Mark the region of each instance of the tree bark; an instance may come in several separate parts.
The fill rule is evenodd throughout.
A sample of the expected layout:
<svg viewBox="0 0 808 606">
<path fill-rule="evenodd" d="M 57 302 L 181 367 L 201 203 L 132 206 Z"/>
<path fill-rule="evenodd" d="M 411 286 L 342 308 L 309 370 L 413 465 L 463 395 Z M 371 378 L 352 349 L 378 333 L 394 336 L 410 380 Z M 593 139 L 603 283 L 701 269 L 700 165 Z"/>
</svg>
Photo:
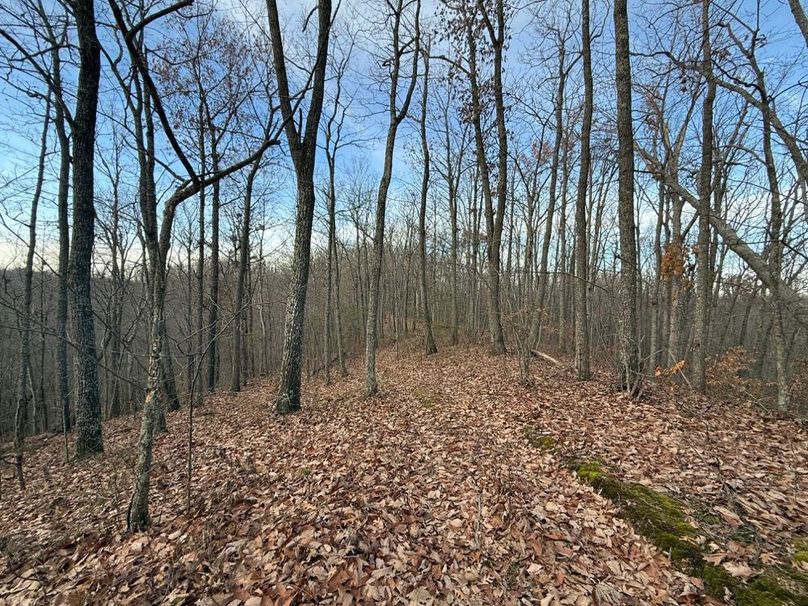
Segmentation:
<svg viewBox="0 0 808 606">
<path fill-rule="evenodd" d="M 587 244 L 588 233 L 587 226 L 587 196 L 591 158 L 590 143 L 593 107 L 593 87 L 590 40 L 590 11 L 589 0 L 582 0 L 582 46 L 584 89 L 584 97 L 583 120 L 581 134 L 581 156 L 576 199 L 575 230 L 575 279 L 574 283 L 575 303 L 575 349 L 576 371 L 578 379 L 587 380 L 591 377 L 590 362 L 588 312 L 587 306 L 588 280 L 587 261 L 588 261 Z"/>
<path fill-rule="evenodd" d="M 71 162 L 70 151 L 70 143 L 67 131 L 67 122 L 63 102 L 61 80 L 61 61 L 58 49 L 55 44 L 52 54 L 53 87 L 57 97 L 54 115 L 54 123 L 59 144 L 59 172 L 57 198 L 57 218 L 59 238 L 57 315 L 57 375 L 58 393 L 64 434 L 70 431 L 72 424 L 70 405 L 70 395 L 68 353 L 68 316 L 70 241 L 70 228 L 68 219 L 69 209 L 70 167 Z"/>
<path fill-rule="evenodd" d="M 702 61 L 706 84 L 706 89 L 702 107 L 702 139 L 701 162 L 699 176 L 698 241 L 697 256 L 696 313 L 694 329 L 692 383 L 694 388 L 704 394 L 706 390 L 705 359 L 708 345 L 708 325 L 712 279 L 710 219 L 712 191 L 713 147 L 713 109 L 716 92 L 716 85 L 712 75 L 712 53 L 710 35 L 710 0 L 702 0 Z"/>
<path fill-rule="evenodd" d="M 331 24 L 331 0 L 320 0 L 317 5 L 318 19 L 317 51 L 313 74 L 310 101 L 303 134 L 298 132 L 291 100 L 278 10 L 276 0 L 267 0 L 269 28 L 274 66 L 278 82 L 279 97 L 286 135 L 297 178 L 297 204 L 294 248 L 292 260 L 292 279 L 287 300 L 281 375 L 276 403 L 276 411 L 281 414 L 294 412 L 300 409 L 300 393 L 303 325 L 310 260 L 311 234 L 315 201 L 315 193 L 313 180 L 319 124 L 323 106 L 325 75 Z"/>
<path fill-rule="evenodd" d="M 554 107 L 555 133 L 551 166 L 548 205 L 545 220 L 545 227 L 539 263 L 538 278 L 538 288 L 529 341 L 531 347 L 536 346 L 545 316 L 545 302 L 549 277 L 548 273 L 549 253 L 552 240 L 554 215 L 557 201 L 557 186 L 560 161 L 561 145 L 563 137 L 563 106 L 568 69 L 565 63 L 566 53 L 565 41 L 560 38 L 558 57 L 558 85 Z"/>
<path fill-rule="evenodd" d="M 20 334 L 14 435 L 15 465 L 16 473 L 21 490 L 26 489 L 23 471 L 23 446 L 29 409 L 29 393 L 33 386 L 29 384 L 31 373 L 31 330 L 33 267 L 36 248 L 36 230 L 38 209 L 43 187 L 46 156 L 47 152 L 47 137 L 50 123 L 51 97 L 49 93 L 46 102 L 40 146 L 40 152 L 38 160 L 37 177 L 29 215 L 27 251 L 23 277 L 23 301 L 22 308 L 19 312 L 19 322 Z"/>
<path fill-rule="evenodd" d="M 426 129 L 429 77 L 429 47 L 424 48 L 424 67 L 421 106 L 420 127 L 421 146 L 423 157 L 423 168 L 420 197 L 419 220 L 419 246 L 420 280 L 423 318 L 425 330 L 425 341 L 424 345 L 426 355 L 437 353 L 437 349 L 432 328 L 432 318 L 430 310 L 427 280 L 426 233 L 426 216 L 430 175 L 430 155 Z"/>
<path fill-rule="evenodd" d="M 218 181 L 213 184 L 211 203 L 210 273 L 210 295 L 208 313 L 207 340 L 207 390 L 210 394 L 215 391 L 218 378 L 219 361 L 217 343 L 219 308 L 219 280 L 220 264 L 219 260 L 220 240 L 220 185 Z M 216 131 L 212 121 L 207 121 L 211 139 L 212 170 L 215 175 L 219 170 L 219 153 L 217 147 Z"/>
<path fill-rule="evenodd" d="M 617 111 L 618 159 L 618 214 L 621 267 L 620 271 L 619 316 L 620 382 L 622 389 L 633 395 L 638 393 L 642 382 L 642 373 L 638 343 L 637 286 L 637 260 L 634 209 L 634 166 L 631 75 L 627 0 L 615 0 L 614 10 Z"/>
<path fill-rule="evenodd" d="M 100 74 L 100 45 L 96 33 L 94 0 L 75 0 L 73 7 L 77 31 L 80 64 L 73 127 L 73 209 L 72 248 L 70 252 L 70 265 L 73 335 L 76 345 L 76 456 L 80 458 L 103 451 L 103 447 L 94 322 L 91 296 L 92 278 L 92 253 L 94 238 L 95 211 L 94 202 L 94 163 L 95 135 Z"/>
<path fill-rule="evenodd" d="M 393 25 L 392 34 L 392 55 L 390 76 L 391 78 L 388 99 L 388 125 L 385 146 L 384 163 L 377 194 L 373 247 L 368 296 L 368 313 L 366 327 L 366 349 L 365 353 L 366 383 L 365 393 L 368 397 L 378 392 L 378 382 L 376 372 L 376 352 L 378 345 L 378 334 L 380 295 L 380 284 L 383 260 L 386 204 L 392 174 L 396 137 L 398 127 L 407 114 L 417 78 L 417 68 L 420 51 L 420 0 L 416 0 L 414 44 L 412 66 L 409 82 L 401 106 L 397 108 L 398 90 L 402 57 L 405 52 L 407 43 L 400 39 L 404 4 L 402 0 L 398 0 L 395 5 L 391 5 Z"/>
<path fill-rule="evenodd" d="M 253 185 L 260 166 L 260 159 L 255 161 L 247 178 L 246 189 L 244 197 L 244 207 L 239 242 L 239 265 L 234 304 L 235 315 L 233 323 L 233 349 L 232 356 L 233 362 L 230 391 L 237 392 L 241 389 L 241 372 L 244 362 L 242 353 L 243 326 L 242 328 L 243 309 L 245 305 L 245 284 L 250 255 L 250 227 Z"/>
</svg>

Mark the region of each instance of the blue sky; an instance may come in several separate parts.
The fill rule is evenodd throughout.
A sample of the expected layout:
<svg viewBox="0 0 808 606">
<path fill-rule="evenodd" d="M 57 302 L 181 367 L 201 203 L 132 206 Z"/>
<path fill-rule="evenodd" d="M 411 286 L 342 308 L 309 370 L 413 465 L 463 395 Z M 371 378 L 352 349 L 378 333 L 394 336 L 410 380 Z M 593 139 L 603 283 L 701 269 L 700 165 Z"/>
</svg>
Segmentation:
<svg viewBox="0 0 808 606">
<path fill-rule="evenodd" d="M 2 211 L 7 223 L 13 226 L 16 218 L 23 219 L 29 202 L 31 183 L 41 120 L 31 109 L 34 102 L 2 82 L 0 87 L 0 180 L 5 206 Z M 361 48 L 356 51 L 356 58 L 346 89 L 356 91 L 353 131 L 364 143 L 344 152 L 340 158 L 343 168 L 357 162 L 365 162 L 373 175 L 381 171 L 384 117 L 374 112 L 385 92 L 371 85 L 365 74 L 369 59 Z M 768 0 L 761 4 L 760 24 L 769 41 L 762 56 L 777 62 L 783 56 L 806 58 L 804 44 L 785 0 Z M 518 12 L 512 23 L 513 38 L 508 54 L 506 77 L 510 85 L 517 87 L 536 74 L 528 66 L 535 56 L 540 35 L 527 8 Z M 391 191 L 392 213 L 396 213 L 395 202 L 406 197 L 410 186 L 418 181 L 420 174 L 414 171 L 408 156 L 408 148 L 418 144 L 414 124 L 407 122 L 400 129 L 394 185 Z M 280 172 L 286 177 L 273 184 L 273 224 L 281 223 L 290 216 L 293 202 L 291 172 L 287 167 Z M 41 238 L 44 247 L 52 246 L 54 214 L 53 204 L 56 157 L 52 153 L 48 166 L 49 178 L 41 213 Z M 596 59 L 608 69 L 612 47 L 609 8 L 604 2 L 593 2 L 593 23 L 604 22 L 606 34 L 594 43 Z M 642 21 L 665 9 L 665 4 L 652 0 L 629 2 L 633 23 L 633 45 L 642 46 Z M 248 4 L 246 10 L 240 0 L 222 0 L 219 5 L 219 13 L 235 21 L 261 20 L 263 3 Z M 362 16 L 371 15 L 378 2 L 364 0 L 344 1 L 337 19 L 358 28 Z M 289 41 L 292 32 L 298 30 L 303 10 L 300 3 L 280 1 L 287 23 Z M 7 264 L 9 257 L 17 252 L 16 238 L 0 225 L 0 263 Z M 747 0 L 734 4 L 734 12 L 754 18 L 757 3 Z M 433 23 L 438 0 L 425 0 L 422 11 L 428 22 Z M 109 132 L 102 120 L 99 130 L 99 154 L 108 146 L 104 133 Z M 603 101 L 610 105 L 611 90 L 600 91 Z M 103 177 L 99 175 L 99 190 L 109 189 Z M 108 91 L 114 85 L 107 80 L 104 85 Z M 524 1 L 524 5 L 538 6 L 535 2 Z M 418 100 L 414 98 L 412 110 L 416 110 Z M 547 15 L 545 8 L 540 8 L 539 15 Z M 366 37 L 358 46 L 369 44 Z M 796 90 L 804 94 L 805 86 Z"/>
</svg>

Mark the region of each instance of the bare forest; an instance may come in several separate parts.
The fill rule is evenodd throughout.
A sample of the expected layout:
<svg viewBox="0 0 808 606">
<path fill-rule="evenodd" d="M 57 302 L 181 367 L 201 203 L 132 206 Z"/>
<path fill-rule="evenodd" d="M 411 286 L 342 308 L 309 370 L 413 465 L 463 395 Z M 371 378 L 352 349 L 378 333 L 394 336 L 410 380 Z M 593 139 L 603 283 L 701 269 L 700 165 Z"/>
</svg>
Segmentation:
<svg viewBox="0 0 808 606">
<path fill-rule="evenodd" d="M 9 0 L 0 4 L 0 605 L 113 604 L 287 605 L 306 604 L 630 605 L 665 604 L 807 605 L 808 587 L 808 16 L 799 0 Z"/>
</svg>

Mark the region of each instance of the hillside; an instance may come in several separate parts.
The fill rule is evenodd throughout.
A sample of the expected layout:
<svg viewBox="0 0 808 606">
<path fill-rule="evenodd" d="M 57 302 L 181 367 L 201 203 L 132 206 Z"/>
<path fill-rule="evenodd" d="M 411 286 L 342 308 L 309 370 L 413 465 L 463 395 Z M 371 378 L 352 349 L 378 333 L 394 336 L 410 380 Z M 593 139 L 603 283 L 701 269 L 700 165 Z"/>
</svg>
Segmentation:
<svg viewBox="0 0 808 606">
<path fill-rule="evenodd" d="M 466 348 L 448 348 L 429 358 L 413 351 L 382 350 L 379 361 L 381 394 L 371 399 L 361 397 L 363 380 L 359 367 L 327 388 L 318 381 L 307 384 L 302 412 L 281 418 L 272 413 L 273 383 L 255 382 L 239 395 L 217 394 L 195 413 L 191 512 L 186 511 L 187 409 L 169 415 L 169 433 L 157 437 L 152 492 L 153 527 L 147 535 L 124 532 L 138 420 L 124 417 L 105 424 L 105 453 L 94 459 L 65 465 L 62 436 L 31 440 L 27 464 L 28 490 L 22 495 L 4 467 L 0 519 L 0 604 L 359 604 L 646 604 L 717 603 L 714 571 L 723 571 L 724 600 L 745 603 L 774 596 L 782 603 L 805 603 L 805 540 L 808 535 L 808 431 L 796 421 L 772 419 L 742 407 L 723 408 L 698 399 L 679 404 L 656 392 L 634 402 L 615 392 L 605 376 L 586 383 L 576 382 L 565 370 L 536 364 L 534 386 L 518 386 L 516 360 Z M 656 521 L 657 509 L 671 516 L 681 541 L 699 551 L 698 577 L 691 556 L 679 543 L 661 544 Z M 639 494 L 661 499 L 646 512 L 638 508 Z M 762 581 L 787 579 L 766 594 Z"/>
</svg>

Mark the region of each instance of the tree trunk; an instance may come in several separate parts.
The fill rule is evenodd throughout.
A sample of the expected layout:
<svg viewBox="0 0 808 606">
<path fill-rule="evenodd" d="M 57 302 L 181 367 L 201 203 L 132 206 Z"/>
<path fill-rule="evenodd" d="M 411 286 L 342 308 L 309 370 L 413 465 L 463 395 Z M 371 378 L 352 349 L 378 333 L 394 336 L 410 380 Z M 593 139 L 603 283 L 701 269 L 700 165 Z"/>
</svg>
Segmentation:
<svg viewBox="0 0 808 606">
<path fill-rule="evenodd" d="M 426 46 L 424 54 L 424 66 L 420 123 L 420 133 L 423 158 L 423 170 L 420 197 L 419 222 L 419 250 L 420 272 L 420 283 L 424 326 L 425 330 L 425 352 L 427 356 L 438 352 L 432 330 L 432 317 L 430 311 L 427 283 L 426 230 L 426 217 L 430 171 L 430 155 L 426 129 L 429 77 L 429 48 Z"/>
<path fill-rule="evenodd" d="M 197 294 L 196 327 L 195 327 L 197 347 L 196 357 L 198 366 L 202 367 L 206 349 L 204 317 L 205 302 L 204 275 L 205 261 L 206 225 L 205 218 L 206 196 L 206 188 L 202 187 L 198 193 L 198 240 L 197 246 L 198 250 L 197 267 Z M 200 152 L 200 174 L 205 175 L 207 171 L 205 135 L 203 125 L 203 112 L 202 103 L 200 102 L 198 113 L 199 128 L 198 141 Z M 203 403 L 204 381 L 196 380 L 197 404 Z"/>
<path fill-rule="evenodd" d="M 593 86 L 590 41 L 590 19 L 589 0 L 582 0 L 582 53 L 583 59 L 584 93 L 583 123 L 581 133 L 581 158 L 577 189 L 575 223 L 575 279 L 574 283 L 575 303 L 575 356 L 577 377 L 581 380 L 587 380 L 591 377 L 590 362 L 587 298 L 588 291 L 587 252 L 587 195 L 591 158 L 590 141 L 593 107 Z"/>
<path fill-rule="evenodd" d="M 253 165 L 247 179 L 244 201 L 244 207 L 239 242 L 239 265 L 234 305 L 235 315 L 233 323 L 233 351 L 232 356 L 233 362 L 230 391 L 237 392 L 241 390 L 241 372 L 244 362 L 242 354 L 242 341 L 243 335 L 242 328 L 243 308 L 245 304 L 244 292 L 250 253 L 250 227 L 253 185 L 260 165 L 260 158 Z"/>
<path fill-rule="evenodd" d="M 220 185 L 218 181 L 213 186 L 211 205 L 210 273 L 210 293 L 208 323 L 207 354 L 207 390 L 210 394 L 215 390 L 218 377 L 219 359 L 217 345 L 217 340 L 219 308 L 219 290 L 220 208 Z M 219 154 L 217 148 L 216 131 L 213 125 L 209 124 L 211 140 L 212 171 L 215 175 L 219 170 Z"/>
<path fill-rule="evenodd" d="M 276 404 L 276 411 L 282 414 L 300 410 L 300 392 L 303 325 L 310 259 L 311 234 L 315 201 L 315 193 L 313 180 L 319 124 L 323 106 L 325 75 L 332 16 L 330 0 L 320 0 L 317 6 L 318 18 L 317 51 L 313 72 L 310 101 L 303 134 L 298 132 L 294 111 L 292 107 L 278 9 L 276 0 L 267 0 L 268 18 L 274 68 L 278 82 L 279 98 L 287 139 L 297 178 L 297 206 L 292 271 L 293 275 L 287 302 L 281 376 Z"/>
<path fill-rule="evenodd" d="M 23 442 L 26 429 L 25 427 L 29 412 L 29 393 L 33 386 L 29 384 L 31 373 L 31 328 L 33 265 L 36 248 L 36 229 L 38 208 L 43 186 L 47 146 L 47 137 L 50 121 L 51 98 L 49 94 L 46 102 L 41 139 L 36 182 L 30 210 L 26 260 L 23 276 L 23 304 L 19 314 L 20 335 L 16 403 L 14 430 L 15 469 L 21 490 L 25 489 L 23 470 Z"/>
<path fill-rule="evenodd" d="M 391 77 L 388 101 L 388 113 L 389 119 L 385 146 L 384 165 L 378 189 L 374 232 L 373 249 L 368 296 L 368 313 L 366 327 L 366 348 L 365 355 L 366 377 L 366 396 L 374 395 L 378 390 L 378 382 L 376 372 L 376 352 L 378 345 L 378 333 L 380 298 L 380 284 L 383 260 L 386 204 L 392 174 L 397 128 L 407 114 L 417 78 L 417 68 L 420 51 L 420 0 L 416 0 L 414 44 L 411 75 L 401 108 L 397 108 L 398 88 L 402 58 L 406 49 L 405 42 L 400 40 L 402 13 L 404 9 L 403 0 L 398 0 L 396 6 L 390 5 L 393 21 L 392 42 Z"/>
<path fill-rule="evenodd" d="M 539 335 L 545 316 L 545 302 L 549 278 L 548 271 L 549 253 L 554 229 L 553 222 L 557 199 L 557 188 L 561 145 L 563 137 L 563 107 L 566 79 L 568 71 L 565 64 L 566 50 L 564 41 L 562 38 L 559 42 L 559 50 L 558 87 L 556 93 L 554 112 L 555 126 L 555 134 L 551 166 L 548 207 L 545 219 L 545 227 L 539 263 L 538 288 L 529 341 L 531 347 L 537 345 Z"/>
<path fill-rule="evenodd" d="M 73 7 L 78 37 L 80 64 L 73 125 L 73 209 L 72 248 L 70 252 L 70 265 L 73 335 L 76 345 L 76 456 L 80 458 L 103 451 L 95 333 L 91 293 L 92 251 L 94 239 L 95 210 L 94 203 L 94 165 L 95 133 L 100 73 L 100 46 L 96 33 L 94 0 L 75 0 Z"/>
<path fill-rule="evenodd" d="M 153 304 L 150 331 L 151 348 L 148 369 L 146 392 L 138 442 L 138 457 L 135 470 L 134 489 L 127 516 L 128 529 L 133 532 L 144 531 L 150 524 L 148 501 L 150 482 L 150 473 L 153 451 L 154 434 L 156 427 L 157 416 L 161 406 L 160 401 L 160 358 L 163 352 L 162 335 L 159 326 L 163 323 L 164 291 L 162 262 L 158 260 L 156 265 L 160 268 L 152 277 L 153 287 L 152 298 Z"/>
<path fill-rule="evenodd" d="M 297 173 L 297 209 L 294 250 L 292 260 L 292 272 L 293 276 L 286 305 L 286 312 L 283 353 L 281 364 L 281 377 L 276 405 L 277 412 L 281 414 L 291 413 L 300 409 L 300 392 L 303 339 L 303 325 L 310 259 L 311 234 L 315 201 L 313 174 L 306 171 Z"/>
<path fill-rule="evenodd" d="M 618 159 L 618 215 L 621 265 L 620 276 L 619 342 L 620 352 L 620 383 L 622 388 L 632 395 L 638 393 L 642 382 L 642 372 L 638 344 L 637 287 L 637 260 L 634 209 L 634 168 L 631 75 L 627 0 L 615 0 L 614 10 L 617 111 Z"/>
<path fill-rule="evenodd" d="M 710 240 L 711 240 L 709 215 L 711 210 L 713 155 L 713 108 L 716 92 L 716 85 L 712 75 L 712 58 L 709 17 L 710 11 L 710 0 L 702 0 L 702 62 L 706 80 L 706 91 L 702 108 L 702 138 L 701 163 L 699 175 L 698 244 L 697 254 L 696 313 L 694 327 L 692 385 L 698 391 L 705 394 L 706 388 L 705 361 L 708 345 L 708 323 L 712 281 Z"/>
<path fill-rule="evenodd" d="M 59 173 L 57 197 L 58 232 L 59 236 L 57 316 L 57 371 L 58 393 L 64 433 L 70 432 L 72 424 L 70 405 L 70 394 L 68 356 L 68 315 L 70 240 L 69 209 L 70 165 L 70 142 L 67 134 L 65 113 L 61 92 L 61 64 L 58 48 L 52 51 L 53 63 L 53 79 L 58 98 L 55 107 L 54 119 L 59 145 Z"/>
</svg>

